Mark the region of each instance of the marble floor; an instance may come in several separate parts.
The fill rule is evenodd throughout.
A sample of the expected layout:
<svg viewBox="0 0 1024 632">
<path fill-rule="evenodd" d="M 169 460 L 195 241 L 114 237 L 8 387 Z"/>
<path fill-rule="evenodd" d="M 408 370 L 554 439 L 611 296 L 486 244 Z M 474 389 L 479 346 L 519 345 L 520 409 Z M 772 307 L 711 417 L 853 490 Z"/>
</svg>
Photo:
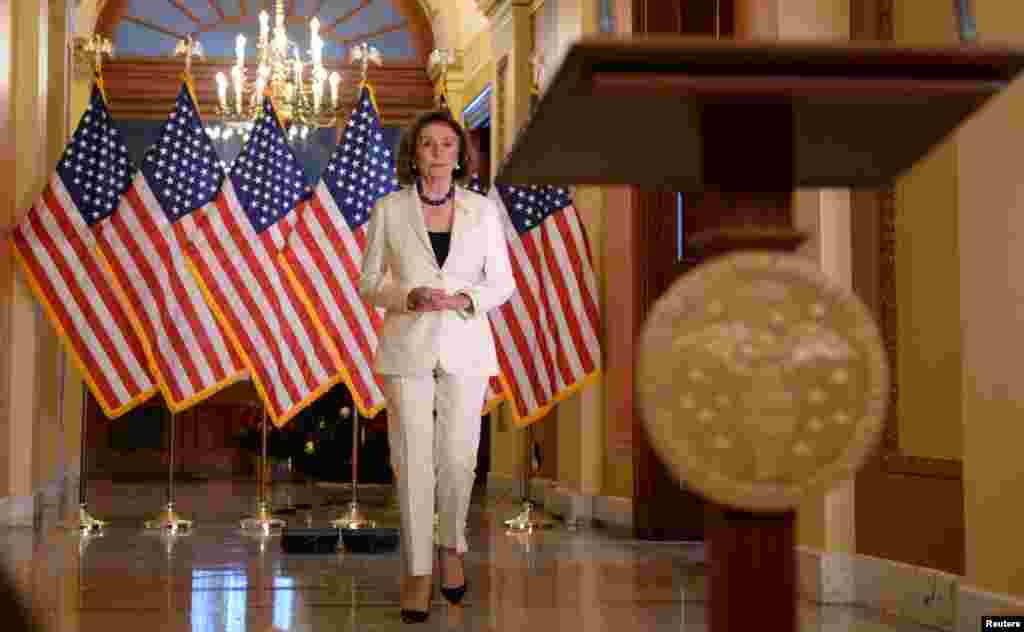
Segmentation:
<svg viewBox="0 0 1024 632">
<path fill-rule="evenodd" d="M 0 530 L 0 568 L 12 577 L 31 603 L 43 629 L 55 632 L 134 632 L 437 629 L 496 630 L 683 630 L 696 632 L 706 629 L 704 555 L 701 545 L 637 541 L 598 529 L 556 529 L 516 535 L 506 533 L 501 523 L 518 511 L 513 499 L 476 499 L 470 517 L 471 551 L 467 556 L 468 596 L 463 606 L 451 607 L 436 593 L 427 624 L 405 627 L 397 616 L 399 557 L 396 549 L 371 553 L 286 554 L 278 538 L 247 534 L 238 528 L 238 520 L 252 512 L 256 486 L 244 481 L 188 482 L 175 486 L 176 509 L 196 524 L 188 535 L 171 536 L 142 529 L 143 521 L 158 514 L 165 500 L 165 486 L 158 481 L 136 484 L 90 481 L 89 512 L 110 522 L 101 536 L 83 538 L 56 526 Z M 341 512 L 349 490 L 301 483 L 279 483 L 274 486 L 273 506 L 292 509 L 283 516 L 294 525 L 320 525 Z M 800 609 L 800 629 L 833 632 L 852 629 L 883 632 L 922 632 L 927 629 L 851 607 L 821 607 L 803 602 Z M 382 524 L 392 524 L 397 516 L 386 489 L 363 489 L 364 508 Z"/>
</svg>

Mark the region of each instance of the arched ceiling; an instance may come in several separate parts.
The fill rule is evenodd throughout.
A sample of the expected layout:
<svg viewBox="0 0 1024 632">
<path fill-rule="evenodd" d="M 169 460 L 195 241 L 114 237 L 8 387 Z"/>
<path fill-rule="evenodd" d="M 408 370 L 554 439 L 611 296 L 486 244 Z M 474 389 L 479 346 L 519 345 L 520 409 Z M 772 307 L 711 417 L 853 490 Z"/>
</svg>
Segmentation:
<svg viewBox="0 0 1024 632">
<path fill-rule="evenodd" d="M 246 58 L 251 62 L 255 57 L 255 44 L 259 30 L 258 14 L 265 9 L 273 19 L 276 0 L 107 0 L 98 17 L 96 31 L 112 38 L 118 56 L 168 57 L 173 54 L 176 40 L 192 35 L 200 41 L 208 58 L 234 59 L 235 55 L 235 38 L 239 32 L 247 37 Z M 283 0 L 287 27 L 291 39 L 304 49 L 308 48 L 310 36 L 307 23 L 314 15 L 320 19 L 326 65 L 346 62 L 349 47 L 365 40 L 380 51 L 386 64 L 397 61 L 425 63 L 434 45 L 430 18 L 425 14 L 420 0 Z"/>
</svg>

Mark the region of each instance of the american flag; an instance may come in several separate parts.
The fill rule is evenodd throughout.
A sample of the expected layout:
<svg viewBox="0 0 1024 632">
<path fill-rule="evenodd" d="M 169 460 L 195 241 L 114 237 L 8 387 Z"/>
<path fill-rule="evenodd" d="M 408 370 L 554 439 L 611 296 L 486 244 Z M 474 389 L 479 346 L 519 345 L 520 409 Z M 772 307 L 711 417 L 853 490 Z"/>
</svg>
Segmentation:
<svg viewBox="0 0 1024 632">
<path fill-rule="evenodd" d="M 150 397 L 158 388 L 148 369 L 143 345 L 131 325 L 129 315 L 117 293 L 110 274 L 97 255 L 94 227 L 115 209 L 122 194 L 128 189 L 132 176 L 127 149 L 113 124 L 99 87 L 94 87 L 89 105 L 39 199 L 14 229 L 12 239 L 15 253 L 35 294 L 107 417 L 116 418 Z"/>
<path fill-rule="evenodd" d="M 248 140 L 214 199 L 197 211 L 185 216 L 175 227 L 188 239 L 187 253 L 209 302 L 242 352 L 272 421 L 279 427 L 342 378 L 329 340 L 323 339 L 306 316 L 305 309 L 277 259 L 297 215 L 291 212 L 304 196 L 303 174 L 268 98 Z"/>
<path fill-rule="evenodd" d="M 141 167 L 116 211 L 99 224 L 98 242 L 132 310 L 153 369 L 170 410 L 178 412 L 202 400 L 226 386 L 247 376 L 245 365 L 202 296 L 201 290 L 186 266 L 186 256 L 173 225 L 189 213 L 211 201 L 219 189 L 224 176 L 222 165 L 204 128 L 187 86 L 183 86 L 156 144 L 148 150 Z"/>
<path fill-rule="evenodd" d="M 515 424 L 522 426 L 540 419 L 559 401 L 581 387 L 600 370 L 601 354 L 599 339 L 599 298 L 590 249 L 582 222 L 566 190 L 550 186 L 518 187 L 496 185 L 490 194 L 491 199 L 506 209 L 506 235 L 512 269 L 516 279 L 517 291 L 509 301 L 489 314 L 498 352 L 505 392 L 511 402 Z"/>
<path fill-rule="evenodd" d="M 379 377 L 372 371 L 372 357 L 377 345 L 377 332 L 381 325 L 381 314 L 358 294 L 358 285 L 366 239 L 365 225 L 377 199 L 399 188 L 392 153 L 385 143 L 383 130 L 370 88 L 364 86 L 341 139 L 308 203 L 303 205 L 300 218 L 290 235 L 282 257 L 294 283 L 311 307 L 311 315 L 331 339 L 339 353 L 345 372 L 345 380 L 361 416 L 373 417 L 385 404 Z"/>
</svg>

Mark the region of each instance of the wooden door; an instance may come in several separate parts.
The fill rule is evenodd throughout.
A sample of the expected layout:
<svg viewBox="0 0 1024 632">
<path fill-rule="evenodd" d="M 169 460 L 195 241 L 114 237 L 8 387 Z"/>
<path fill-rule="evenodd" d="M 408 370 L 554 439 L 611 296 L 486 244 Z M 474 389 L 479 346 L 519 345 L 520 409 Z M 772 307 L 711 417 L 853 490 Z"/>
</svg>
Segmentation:
<svg viewBox="0 0 1024 632">
<path fill-rule="evenodd" d="M 857 474 L 855 480 L 855 528 L 857 553 L 936 569 L 955 574 L 965 573 L 965 527 L 962 460 L 915 457 L 905 454 L 900 446 L 899 373 L 901 348 L 913 353 L 913 344 L 901 344 L 897 323 L 899 308 L 896 269 L 901 259 L 895 229 L 896 202 L 894 189 L 880 191 L 858 191 L 853 196 L 853 219 L 854 289 L 872 310 L 880 327 L 889 359 L 892 384 L 889 408 L 879 449 Z M 959 409 L 948 414 L 959 415 Z"/>
<path fill-rule="evenodd" d="M 633 205 L 639 235 L 637 257 L 640 324 L 659 296 L 665 292 L 678 277 L 694 264 L 682 247 L 687 220 L 699 220 L 702 215 L 717 212 L 715 199 L 708 196 L 683 196 L 673 191 L 633 191 Z M 633 440 L 634 500 L 634 531 L 637 538 L 659 540 L 703 540 L 705 508 L 703 500 L 675 481 L 658 458 L 643 428 L 639 411 L 635 411 Z M 659 33 L 730 36 L 734 30 L 732 0 L 634 0 L 632 7 L 634 33 Z"/>
<path fill-rule="evenodd" d="M 636 538 L 656 540 L 703 540 L 704 524 L 704 504 L 700 497 L 688 491 L 673 478 L 666 467 L 658 458 L 642 426 L 640 414 L 637 410 L 633 439 L 634 489 L 634 527 Z M 641 243 L 639 291 L 641 322 L 645 319 L 654 303 L 690 265 L 681 249 L 681 239 L 685 226 L 685 196 L 672 192 L 647 192 L 638 195 Z"/>
</svg>

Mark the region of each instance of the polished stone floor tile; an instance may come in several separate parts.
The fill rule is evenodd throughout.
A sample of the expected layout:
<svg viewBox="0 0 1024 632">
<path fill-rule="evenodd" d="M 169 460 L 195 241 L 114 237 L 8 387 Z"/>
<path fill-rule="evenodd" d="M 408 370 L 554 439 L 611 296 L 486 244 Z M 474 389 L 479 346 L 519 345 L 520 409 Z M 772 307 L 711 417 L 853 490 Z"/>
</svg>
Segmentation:
<svg viewBox="0 0 1024 632">
<path fill-rule="evenodd" d="M 429 622 L 419 626 L 402 625 L 398 615 L 399 551 L 386 549 L 375 553 L 289 554 L 281 549 L 279 537 L 245 533 L 237 524 L 255 508 L 255 486 L 245 481 L 186 482 L 175 487 L 175 510 L 196 522 L 189 534 L 171 535 L 142 529 L 143 521 L 158 514 L 166 499 L 166 487 L 159 483 L 118 483 L 96 480 L 90 483 L 89 512 L 111 523 L 100 536 L 85 537 L 49 524 L 40 529 L 0 529 L 0 567 L 15 579 L 47 630 L 54 632 L 213 632 L 434 629 L 554 631 L 666 630 L 693 632 L 707 630 L 704 555 L 701 545 L 636 541 L 599 530 L 559 528 L 527 534 L 507 534 L 501 520 L 516 515 L 516 504 L 505 501 L 475 501 L 470 519 L 472 551 L 466 557 L 469 592 L 464 606 L 450 608 L 436 591 Z M 273 487 L 272 503 L 293 526 L 323 526 L 342 511 L 350 493 L 346 488 L 281 482 Z M 858 608 L 800 605 L 801 631 L 923 632 L 926 628 L 889 620 Z M 386 488 L 366 488 L 361 496 L 365 510 L 382 524 L 396 524 L 395 506 Z"/>
</svg>

